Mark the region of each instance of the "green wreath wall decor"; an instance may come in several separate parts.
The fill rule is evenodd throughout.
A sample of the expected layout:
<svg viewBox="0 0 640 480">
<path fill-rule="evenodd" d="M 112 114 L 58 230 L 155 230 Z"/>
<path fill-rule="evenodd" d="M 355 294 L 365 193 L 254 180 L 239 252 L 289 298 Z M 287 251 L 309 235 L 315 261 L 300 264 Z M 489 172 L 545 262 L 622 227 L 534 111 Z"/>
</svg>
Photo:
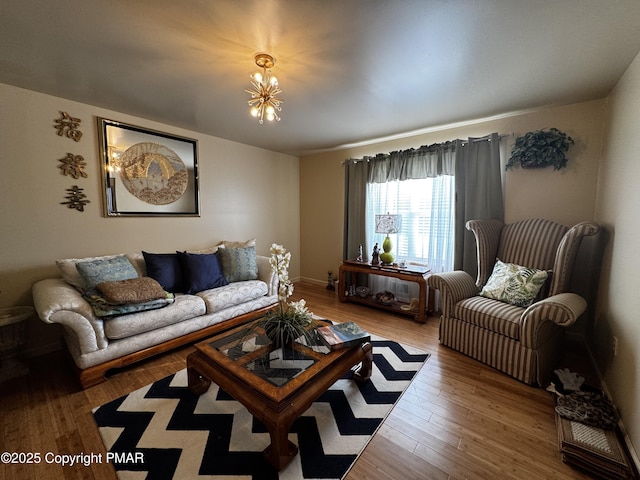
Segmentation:
<svg viewBox="0 0 640 480">
<path fill-rule="evenodd" d="M 571 137 L 555 128 L 550 128 L 529 132 L 517 138 L 511 152 L 511 156 L 506 165 L 507 170 L 519 165 L 523 168 L 543 168 L 549 166 L 553 166 L 554 170 L 559 170 L 566 167 L 567 159 L 565 155 L 570 146 L 575 143 Z"/>
</svg>

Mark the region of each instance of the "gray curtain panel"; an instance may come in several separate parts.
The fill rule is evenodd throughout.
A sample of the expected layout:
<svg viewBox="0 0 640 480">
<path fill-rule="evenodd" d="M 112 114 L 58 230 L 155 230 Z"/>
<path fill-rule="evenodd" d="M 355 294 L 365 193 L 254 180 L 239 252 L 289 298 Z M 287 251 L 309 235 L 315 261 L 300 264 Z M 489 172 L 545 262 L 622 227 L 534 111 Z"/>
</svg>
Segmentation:
<svg viewBox="0 0 640 480">
<path fill-rule="evenodd" d="M 357 161 L 348 159 L 345 163 L 345 193 L 344 218 L 343 259 L 355 259 L 358 255 L 359 246 L 366 244 L 365 223 L 366 188 L 368 173 L 368 159 L 364 158 Z"/>
<path fill-rule="evenodd" d="M 478 138 L 470 138 L 466 141 L 458 140 L 456 147 L 455 180 L 456 199 L 455 212 L 455 237 L 454 270 L 464 270 L 475 279 L 477 275 L 477 251 L 474 235 L 465 228 L 467 220 L 480 219 L 491 219 L 504 220 L 504 209 L 500 165 L 500 150 L 499 145 L 500 137 L 496 132 L 486 137 Z"/>
</svg>

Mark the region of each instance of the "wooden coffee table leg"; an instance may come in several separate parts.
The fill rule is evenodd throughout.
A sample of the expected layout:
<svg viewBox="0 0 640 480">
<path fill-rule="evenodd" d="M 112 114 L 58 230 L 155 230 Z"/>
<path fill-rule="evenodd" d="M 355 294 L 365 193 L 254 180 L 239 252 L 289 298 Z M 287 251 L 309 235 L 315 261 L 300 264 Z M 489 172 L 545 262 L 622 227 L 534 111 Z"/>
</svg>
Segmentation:
<svg viewBox="0 0 640 480">
<path fill-rule="evenodd" d="M 283 439 L 280 433 L 274 435 L 271 431 L 271 443 L 263 452 L 263 454 L 268 461 L 279 471 L 283 469 L 291 462 L 298 452 L 298 448 L 295 444 L 288 440 L 288 432 L 285 432 Z"/>
<path fill-rule="evenodd" d="M 365 356 L 362 361 L 360 367 L 359 366 L 353 375 L 354 380 L 362 383 L 368 381 L 370 378 L 372 373 L 372 369 L 373 351 L 371 343 L 367 342 L 362 345 L 361 347 L 365 353 Z"/>
<path fill-rule="evenodd" d="M 195 357 L 192 357 L 192 355 L 197 355 L 197 352 L 194 352 L 187 357 L 187 363 L 188 385 L 189 390 L 194 394 L 199 396 L 206 392 L 209 388 L 212 381 L 198 371 L 192 364 Z"/>
<path fill-rule="evenodd" d="M 268 414 L 268 418 L 262 417 L 261 419 L 269 431 L 271 444 L 262 452 L 266 459 L 279 471 L 288 465 L 298 453 L 298 448 L 293 442 L 289 441 L 288 437 L 291 426 L 297 417 L 292 405 L 290 405 L 277 416 L 273 417 Z"/>
</svg>

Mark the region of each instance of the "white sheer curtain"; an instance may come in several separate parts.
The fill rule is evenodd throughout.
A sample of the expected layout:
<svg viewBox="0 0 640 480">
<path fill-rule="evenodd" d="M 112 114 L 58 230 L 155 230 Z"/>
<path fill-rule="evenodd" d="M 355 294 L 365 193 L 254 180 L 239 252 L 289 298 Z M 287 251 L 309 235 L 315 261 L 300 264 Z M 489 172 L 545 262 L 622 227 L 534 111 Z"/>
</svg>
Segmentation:
<svg viewBox="0 0 640 480">
<path fill-rule="evenodd" d="M 375 215 L 387 213 L 400 214 L 402 218 L 400 233 L 390 235 L 393 245 L 392 252 L 397 260 L 427 264 L 433 272 L 453 271 L 454 237 L 454 176 L 444 175 L 436 177 L 367 184 L 367 194 L 365 224 L 367 242 L 366 247 L 369 255 L 376 242 L 380 247 L 386 235 L 375 233 Z"/>
</svg>

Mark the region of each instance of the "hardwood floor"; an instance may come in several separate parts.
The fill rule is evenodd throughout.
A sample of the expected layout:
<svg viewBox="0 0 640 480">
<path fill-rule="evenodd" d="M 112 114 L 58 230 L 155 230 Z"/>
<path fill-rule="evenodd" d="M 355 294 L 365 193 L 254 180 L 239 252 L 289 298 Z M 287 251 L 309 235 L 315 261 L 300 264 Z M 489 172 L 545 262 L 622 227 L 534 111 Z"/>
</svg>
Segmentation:
<svg viewBox="0 0 640 480">
<path fill-rule="evenodd" d="M 340 321 L 353 320 L 372 333 L 423 349 L 432 355 L 345 478 L 349 480 L 369 479 L 386 480 L 437 479 L 585 479 L 590 477 L 562 463 L 557 447 L 552 395 L 543 389 L 530 387 L 439 344 L 437 318 L 429 318 L 426 324 L 420 324 L 407 318 L 358 305 L 338 302 L 336 293 L 316 285 L 301 283 L 296 285 L 294 299 L 305 298 L 311 311 L 321 316 Z M 194 349 L 188 346 L 137 364 L 113 374 L 108 381 L 81 391 L 65 356 L 60 351 L 31 361 L 31 374 L 0 385 L 0 452 L 39 452 L 43 458 L 40 464 L 17 465 L 0 463 L 0 479 L 89 479 L 112 480 L 116 478 L 112 467 L 105 463 L 65 467 L 45 461 L 45 454 L 105 454 L 105 450 L 92 417 L 91 409 L 186 367 L 184 358 Z"/>
</svg>

